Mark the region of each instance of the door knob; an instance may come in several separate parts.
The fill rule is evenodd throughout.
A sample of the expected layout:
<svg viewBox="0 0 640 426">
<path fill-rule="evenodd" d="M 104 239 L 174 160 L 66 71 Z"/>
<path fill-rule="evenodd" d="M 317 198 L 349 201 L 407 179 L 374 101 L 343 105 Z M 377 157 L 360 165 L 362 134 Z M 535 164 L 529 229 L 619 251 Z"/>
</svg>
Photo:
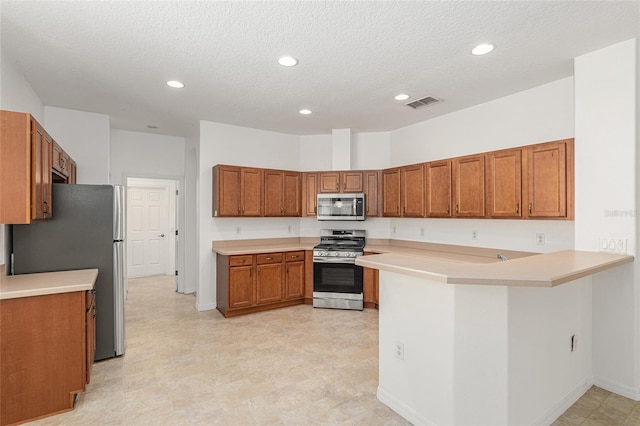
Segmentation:
<svg viewBox="0 0 640 426">
<path fill-rule="evenodd" d="M 164 234 L 160 234 L 159 237 L 163 237 L 166 235 Z"/>
</svg>

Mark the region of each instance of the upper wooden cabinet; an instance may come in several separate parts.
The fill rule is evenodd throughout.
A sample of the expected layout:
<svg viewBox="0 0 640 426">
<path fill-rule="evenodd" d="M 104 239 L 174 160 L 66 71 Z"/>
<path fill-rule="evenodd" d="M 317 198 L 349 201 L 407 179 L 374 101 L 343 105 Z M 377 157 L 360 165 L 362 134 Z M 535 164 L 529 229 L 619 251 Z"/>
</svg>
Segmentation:
<svg viewBox="0 0 640 426">
<path fill-rule="evenodd" d="M 451 160 L 445 160 L 427 163 L 425 167 L 426 175 L 427 196 L 426 201 L 426 215 L 429 217 L 452 217 L 451 200 L 452 202 L 452 164 Z"/>
<path fill-rule="evenodd" d="M 53 141 L 53 150 L 52 167 L 52 171 L 54 175 L 54 181 L 59 182 L 67 182 L 70 176 L 72 166 L 70 157 L 62 148 L 57 142 Z"/>
<path fill-rule="evenodd" d="M 35 220 L 47 219 L 51 217 L 51 177 L 52 139 L 30 114 L 8 111 L 0 111 L 0 223 L 9 224 L 28 224 Z"/>
<path fill-rule="evenodd" d="M 453 218 L 499 218 L 574 219 L 574 181 L 573 138 L 504 150 L 380 170 L 322 172 L 294 172 L 218 165 L 214 169 L 214 216 L 317 216 L 317 194 L 322 193 L 365 193 L 366 216 Z M 69 181 L 76 174 L 72 166 L 69 173 Z"/>
<path fill-rule="evenodd" d="M 317 216 L 317 204 L 318 182 L 318 173 L 312 172 L 313 173 L 306 172 L 302 174 L 302 216 Z"/>
<path fill-rule="evenodd" d="M 46 220 L 52 217 L 52 206 L 51 185 L 53 181 L 60 183 L 76 183 L 76 164 L 30 114 L 3 110 L 0 114 L 0 224 L 28 224 L 36 220 Z"/>
<path fill-rule="evenodd" d="M 262 216 L 263 208 L 263 169 L 232 166 L 219 165 L 213 167 L 213 216 Z"/>
<path fill-rule="evenodd" d="M 400 198 L 401 200 L 401 217 L 424 217 L 425 213 L 425 169 L 424 164 L 417 164 L 401 167 L 400 170 L 401 192 Z"/>
<path fill-rule="evenodd" d="M 390 169 L 382 170 L 382 215 L 386 217 L 400 217 L 401 183 L 400 172 L 400 168 L 394 168 Z"/>
<path fill-rule="evenodd" d="M 563 218 L 572 219 L 574 215 L 574 206 L 573 202 L 574 186 L 573 139 L 567 139 L 513 149 L 487 153 L 487 191 L 488 209 L 487 216 L 503 218 Z"/>
<path fill-rule="evenodd" d="M 528 204 L 524 214 L 530 218 L 573 218 L 573 139 L 569 139 L 530 146 L 523 149 L 526 159 L 523 174 L 527 179 L 526 186 Z"/>
<path fill-rule="evenodd" d="M 287 171 L 273 170 L 264 170 L 264 177 L 265 181 L 264 190 L 264 216 L 301 216 L 301 196 L 300 173 Z"/>
<path fill-rule="evenodd" d="M 475 155 L 453 159 L 454 217 L 485 217 L 485 155 Z"/>
<path fill-rule="evenodd" d="M 365 212 L 366 216 L 373 216 L 371 217 L 379 216 L 381 211 L 380 205 L 381 197 L 380 190 L 381 180 L 379 171 L 363 171 L 364 181 L 364 188 L 366 209 Z"/>
<path fill-rule="evenodd" d="M 487 181 L 486 188 L 488 216 L 496 218 L 518 218 L 522 217 L 522 149 L 511 149 L 502 151 L 492 152 L 487 154 Z"/>
<path fill-rule="evenodd" d="M 363 174 L 361 171 L 342 171 L 340 172 L 322 172 L 318 173 L 319 177 L 319 184 L 318 193 L 360 193 L 364 191 Z"/>
</svg>

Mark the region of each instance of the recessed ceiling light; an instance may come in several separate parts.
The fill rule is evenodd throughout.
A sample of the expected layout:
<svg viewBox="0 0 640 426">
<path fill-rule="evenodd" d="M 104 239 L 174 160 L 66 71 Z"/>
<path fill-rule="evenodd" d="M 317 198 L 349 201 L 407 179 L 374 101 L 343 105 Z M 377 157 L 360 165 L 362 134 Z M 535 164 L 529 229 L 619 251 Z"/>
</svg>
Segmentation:
<svg viewBox="0 0 640 426">
<path fill-rule="evenodd" d="M 291 67 L 296 65 L 298 64 L 298 60 L 297 59 L 290 56 L 283 56 L 278 59 L 278 63 L 283 66 L 287 67 Z"/>
<path fill-rule="evenodd" d="M 301 109 L 299 112 L 299 113 L 304 115 L 308 115 L 312 113 L 312 111 L 308 109 Z"/>
<path fill-rule="evenodd" d="M 407 100 L 409 97 L 409 95 L 405 94 L 399 94 L 394 97 L 395 100 L 402 101 Z"/>
<path fill-rule="evenodd" d="M 484 43 L 478 45 L 472 49 L 471 53 L 478 56 L 480 55 L 484 55 L 494 50 L 494 44 Z"/>
<path fill-rule="evenodd" d="M 172 80 L 166 82 L 167 85 L 174 88 L 184 88 L 185 85 L 182 82 L 178 81 Z"/>
</svg>

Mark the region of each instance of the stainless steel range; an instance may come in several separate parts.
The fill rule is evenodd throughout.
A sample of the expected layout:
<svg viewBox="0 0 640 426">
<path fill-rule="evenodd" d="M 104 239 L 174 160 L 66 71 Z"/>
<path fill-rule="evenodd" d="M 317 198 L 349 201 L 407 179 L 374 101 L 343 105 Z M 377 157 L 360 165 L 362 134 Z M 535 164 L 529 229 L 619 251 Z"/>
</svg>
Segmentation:
<svg viewBox="0 0 640 426">
<path fill-rule="evenodd" d="M 363 251 L 365 244 L 365 230 L 322 230 L 320 244 L 314 247 L 313 256 L 314 268 L 313 307 L 324 308 L 363 310 L 363 272 L 362 267 L 355 265 L 356 257 L 363 255 Z"/>
</svg>

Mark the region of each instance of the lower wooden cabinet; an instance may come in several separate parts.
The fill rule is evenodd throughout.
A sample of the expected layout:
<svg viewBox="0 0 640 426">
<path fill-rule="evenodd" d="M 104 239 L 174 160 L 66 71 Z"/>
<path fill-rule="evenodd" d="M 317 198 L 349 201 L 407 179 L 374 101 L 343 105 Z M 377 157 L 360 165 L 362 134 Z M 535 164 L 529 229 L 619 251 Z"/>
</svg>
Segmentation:
<svg viewBox="0 0 640 426">
<path fill-rule="evenodd" d="M 217 254 L 217 308 L 225 317 L 229 317 L 304 303 L 305 295 L 305 252 L 301 251 L 227 256 Z"/>
<path fill-rule="evenodd" d="M 84 391 L 89 382 L 95 349 L 95 300 L 92 292 L 79 291 L 74 292 L 0 300 L 0 329 L 2 337 L 0 341 L 1 372 L 0 389 L 0 424 L 4 425 L 24 422 L 59 413 L 72 410 L 76 394 Z"/>
<path fill-rule="evenodd" d="M 379 270 L 371 268 L 363 268 L 363 290 L 364 308 L 378 308 L 379 304 L 378 300 L 378 290 L 379 274 Z M 368 252 L 364 254 L 367 255 L 378 254 L 376 253 Z"/>
</svg>

